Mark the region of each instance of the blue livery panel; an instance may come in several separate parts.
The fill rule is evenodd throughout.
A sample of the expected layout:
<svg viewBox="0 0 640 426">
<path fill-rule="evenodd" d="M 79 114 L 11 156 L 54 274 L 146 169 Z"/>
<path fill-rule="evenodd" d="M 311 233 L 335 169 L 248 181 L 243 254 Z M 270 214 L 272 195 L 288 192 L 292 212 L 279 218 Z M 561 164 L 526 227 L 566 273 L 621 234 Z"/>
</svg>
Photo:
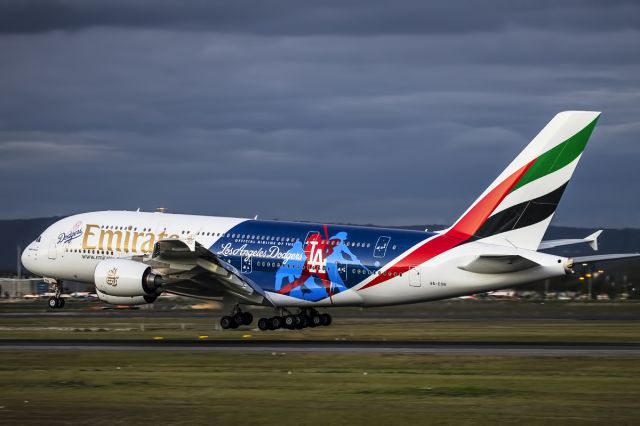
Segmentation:
<svg viewBox="0 0 640 426">
<path fill-rule="evenodd" d="M 309 301 L 318 301 L 332 296 L 355 286 L 371 275 L 376 273 L 390 261 L 411 247 L 436 234 L 425 232 L 348 226 L 248 220 L 239 224 L 220 237 L 208 250 L 230 263 L 264 290 L 274 292 Z"/>
</svg>

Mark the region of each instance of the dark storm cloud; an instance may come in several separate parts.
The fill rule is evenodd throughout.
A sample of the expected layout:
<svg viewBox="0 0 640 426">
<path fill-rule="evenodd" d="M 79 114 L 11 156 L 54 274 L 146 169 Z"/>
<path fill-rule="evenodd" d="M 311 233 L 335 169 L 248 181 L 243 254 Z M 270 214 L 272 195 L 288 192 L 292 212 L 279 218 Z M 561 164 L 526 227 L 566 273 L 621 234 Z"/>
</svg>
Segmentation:
<svg viewBox="0 0 640 426">
<path fill-rule="evenodd" d="M 597 109 L 605 112 L 559 209 L 556 223 L 591 226 L 640 226 L 639 185 L 636 167 L 640 154 L 640 34 L 637 23 L 640 7 L 633 2 L 488 2 L 357 2 L 79 2 L 0 2 L 0 157 L 0 195 L 4 201 L 0 217 L 30 217 L 103 209 L 168 206 L 174 212 L 384 224 L 451 223 L 557 111 L 569 109 Z"/>
<path fill-rule="evenodd" d="M 472 0 L 453 0 L 442 2 L 416 0 L 391 3 L 385 0 L 353 1 L 341 0 L 312 2 L 296 0 L 263 1 L 163 0 L 120 0 L 98 1 L 74 0 L 6 0 L 0 3 L 4 12 L 0 15 L 0 31 L 8 33 L 30 33 L 57 30 L 77 30 L 92 27 L 131 27 L 280 35 L 341 34 L 405 34 L 478 32 L 502 30 L 511 25 L 567 31 L 572 30 L 592 31 L 630 28 L 637 29 L 640 25 L 637 4 L 632 0 L 602 1 L 596 0 L 550 1 L 530 0 L 526 1 L 498 0 L 483 2 Z"/>
</svg>

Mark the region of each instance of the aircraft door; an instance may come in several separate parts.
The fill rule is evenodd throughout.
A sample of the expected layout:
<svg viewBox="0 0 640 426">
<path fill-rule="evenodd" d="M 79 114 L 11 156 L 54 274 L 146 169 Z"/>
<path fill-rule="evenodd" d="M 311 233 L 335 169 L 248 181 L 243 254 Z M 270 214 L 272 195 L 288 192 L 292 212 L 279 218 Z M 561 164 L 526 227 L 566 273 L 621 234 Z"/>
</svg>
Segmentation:
<svg viewBox="0 0 640 426">
<path fill-rule="evenodd" d="M 421 287 L 421 274 L 420 267 L 418 266 L 412 266 L 409 271 L 409 285 L 413 287 Z"/>
<path fill-rule="evenodd" d="M 48 250 L 48 258 L 51 259 L 56 259 L 57 255 L 57 246 L 56 241 L 57 240 L 54 239 L 50 240 Z"/>
</svg>

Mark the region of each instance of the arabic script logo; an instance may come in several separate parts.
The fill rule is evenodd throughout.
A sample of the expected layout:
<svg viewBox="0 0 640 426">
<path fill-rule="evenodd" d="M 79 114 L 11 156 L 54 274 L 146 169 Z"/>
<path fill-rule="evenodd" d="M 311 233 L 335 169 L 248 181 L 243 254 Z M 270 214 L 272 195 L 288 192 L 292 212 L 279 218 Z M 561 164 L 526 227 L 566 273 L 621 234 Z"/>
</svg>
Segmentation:
<svg viewBox="0 0 640 426">
<path fill-rule="evenodd" d="M 118 268 L 114 267 L 107 272 L 106 280 L 106 284 L 112 286 L 117 286 L 117 284 L 119 277 L 118 272 Z"/>
</svg>

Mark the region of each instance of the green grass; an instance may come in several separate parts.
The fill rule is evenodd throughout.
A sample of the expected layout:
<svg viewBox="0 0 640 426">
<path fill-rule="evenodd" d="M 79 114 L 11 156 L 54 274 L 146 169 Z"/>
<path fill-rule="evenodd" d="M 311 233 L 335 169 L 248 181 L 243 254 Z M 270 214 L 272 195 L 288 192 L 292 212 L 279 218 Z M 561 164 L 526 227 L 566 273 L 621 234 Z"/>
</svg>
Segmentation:
<svg viewBox="0 0 640 426">
<path fill-rule="evenodd" d="M 361 354 L 305 354 L 301 353 L 251 354 L 161 352 L 120 352 L 29 351 L 25 352 L 0 352 L 0 421 L 4 424 L 184 424 L 287 425 L 492 424 L 636 424 L 640 414 L 640 359 L 626 359 L 440 356 Z"/>
<path fill-rule="evenodd" d="M 399 318 L 336 318 L 332 326 L 298 331 L 279 330 L 274 332 L 262 332 L 254 328 L 246 327 L 236 330 L 216 330 L 216 318 L 186 317 L 169 318 L 165 317 L 78 317 L 0 317 L 0 339 L 56 339 L 61 338 L 84 339 L 150 339 L 159 336 L 169 339 L 195 339 L 206 334 L 211 339 L 232 339 L 340 340 L 379 340 L 466 341 L 549 342 L 559 341 L 582 342 L 640 342 L 640 321 L 629 320 L 625 321 L 531 320 L 442 320 Z"/>
</svg>

